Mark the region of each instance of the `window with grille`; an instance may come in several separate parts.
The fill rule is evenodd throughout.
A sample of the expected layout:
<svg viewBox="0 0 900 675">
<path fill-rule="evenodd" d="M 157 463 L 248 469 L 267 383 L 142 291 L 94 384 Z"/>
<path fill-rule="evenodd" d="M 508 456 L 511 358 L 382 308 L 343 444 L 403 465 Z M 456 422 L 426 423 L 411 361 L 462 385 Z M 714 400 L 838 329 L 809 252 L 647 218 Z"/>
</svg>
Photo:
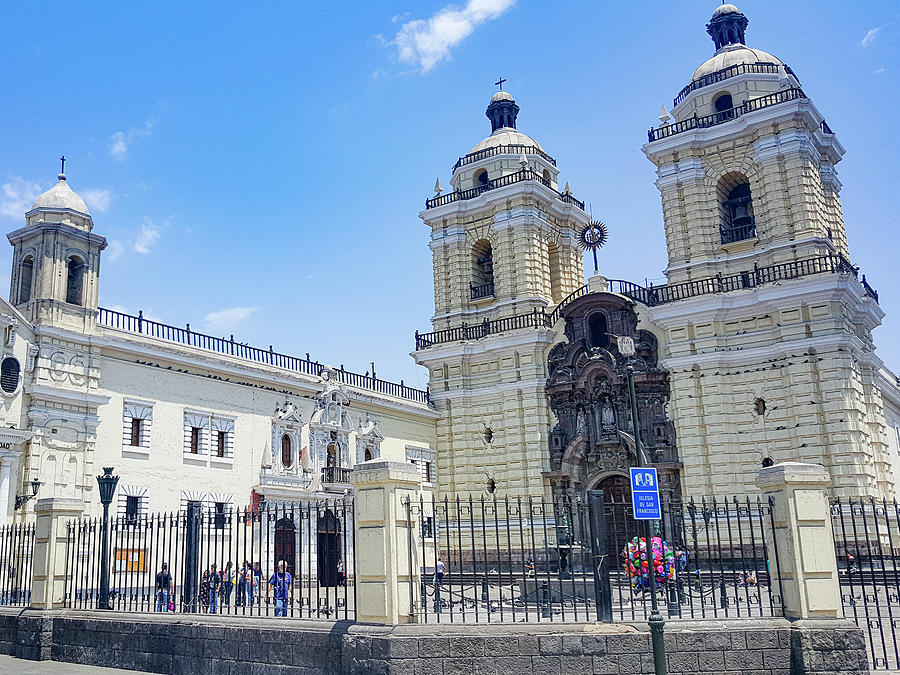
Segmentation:
<svg viewBox="0 0 900 675">
<path fill-rule="evenodd" d="M 19 384 L 21 368 L 18 360 L 12 357 L 5 357 L 0 364 L 0 389 L 7 394 L 13 394 L 17 389 Z"/>
<path fill-rule="evenodd" d="M 226 503 L 222 502 L 216 502 L 214 505 L 214 527 L 217 529 L 224 529 L 226 524 Z"/>
<path fill-rule="evenodd" d="M 131 424 L 130 445 L 134 447 L 139 447 L 141 443 L 141 420 L 136 418 L 131 418 Z"/>
<path fill-rule="evenodd" d="M 135 521 L 139 514 L 140 500 L 140 496 L 132 496 L 130 495 L 126 497 L 125 514 L 126 521 Z"/>
</svg>

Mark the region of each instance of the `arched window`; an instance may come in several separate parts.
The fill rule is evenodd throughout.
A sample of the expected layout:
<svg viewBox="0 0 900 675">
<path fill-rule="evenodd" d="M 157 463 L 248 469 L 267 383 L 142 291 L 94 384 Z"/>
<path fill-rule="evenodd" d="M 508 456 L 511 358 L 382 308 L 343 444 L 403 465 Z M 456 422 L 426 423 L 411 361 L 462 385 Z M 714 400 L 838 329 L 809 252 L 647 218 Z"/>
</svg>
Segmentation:
<svg viewBox="0 0 900 675">
<path fill-rule="evenodd" d="M 31 298 L 33 277 L 33 257 L 29 255 L 25 257 L 20 266 L 19 294 L 17 304 L 27 303 Z"/>
<path fill-rule="evenodd" d="M 549 170 L 547 169 L 546 168 L 543 172 L 543 179 L 546 185 L 549 186 L 552 180 L 552 176 Z"/>
<path fill-rule="evenodd" d="M 731 109 L 733 106 L 733 102 L 732 97 L 729 93 L 725 93 L 718 96 L 715 100 L 714 105 L 716 112 L 722 112 Z"/>
<path fill-rule="evenodd" d="M 326 464 L 327 467 L 334 467 L 338 466 L 338 461 L 336 445 L 334 443 L 330 443 L 327 447 L 327 451 Z"/>
<path fill-rule="evenodd" d="M 484 169 L 480 169 L 475 175 L 474 180 L 474 187 L 483 187 L 489 184 L 488 172 Z"/>
<path fill-rule="evenodd" d="M 717 192 L 720 208 L 720 223 L 721 243 L 726 244 L 757 237 L 755 225 L 751 192 L 749 181 L 743 174 L 733 173 L 725 176 L 719 181 Z"/>
<path fill-rule="evenodd" d="M 494 296 L 494 283 L 492 249 L 490 242 L 486 240 L 479 240 L 473 247 L 472 251 L 473 265 L 473 273 L 470 288 L 472 300 Z"/>
<path fill-rule="evenodd" d="M 589 326 L 589 343 L 591 347 L 600 348 L 605 348 L 609 346 L 609 341 L 608 326 L 606 316 L 600 312 L 596 312 L 589 317 L 588 328 Z"/>
<path fill-rule="evenodd" d="M 68 261 L 67 268 L 67 277 L 66 302 L 71 304 L 82 305 L 84 269 L 84 264 L 82 260 L 76 256 L 72 256 Z"/>
<path fill-rule="evenodd" d="M 366 448 L 364 454 L 364 461 L 368 461 L 372 459 L 372 453 L 370 448 Z"/>
<path fill-rule="evenodd" d="M 290 436 L 287 434 L 283 434 L 281 441 L 281 461 L 284 468 L 289 468 L 293 465 L 292 448 L 292 442 Z"/>
</svg>

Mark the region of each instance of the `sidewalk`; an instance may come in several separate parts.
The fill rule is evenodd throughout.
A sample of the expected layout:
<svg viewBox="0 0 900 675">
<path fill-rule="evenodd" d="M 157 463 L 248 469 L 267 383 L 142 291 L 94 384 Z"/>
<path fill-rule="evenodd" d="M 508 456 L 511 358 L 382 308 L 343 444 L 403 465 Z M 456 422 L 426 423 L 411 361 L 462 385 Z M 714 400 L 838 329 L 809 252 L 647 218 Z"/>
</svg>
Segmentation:
<svg viewBox="0 0 900 675">
<path fill-rule="evenodd" d="M 19 659 L 5 655 L 0 655 L 0 675 L 42 675 L 46 674 L 57 675 L 109 675 L 123 673 L 134 673 L 138 671 L 104 668 L 88 665 L 80 665 L 49 661 L 34 661 Z"/>
</svg>

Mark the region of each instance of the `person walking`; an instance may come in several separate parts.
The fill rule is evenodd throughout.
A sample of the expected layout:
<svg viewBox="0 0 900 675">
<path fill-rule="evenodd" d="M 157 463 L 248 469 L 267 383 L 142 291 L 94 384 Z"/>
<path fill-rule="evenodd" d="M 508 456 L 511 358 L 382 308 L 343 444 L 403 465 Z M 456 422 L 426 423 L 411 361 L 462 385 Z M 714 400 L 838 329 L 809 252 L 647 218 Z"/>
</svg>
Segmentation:
<svg viewBox="0 0 900 675">
<path fill-rule="evenodd" d="M 269 603 L 269 595 L 270 589 L 274 588 L 275 612 L 275 616 L 286 616 L 286 610 L 288 603 L 292 602 L 292 578 L 290 574 L 285 568 L 285 563 L 282 559 L 277 566 L 277 571 L 270 577 L 266 590 L 266 602 Z"/>
<path fill-rule="evenodd" d="M 218 609 L 218 597 L 221 590 L 221 577 L 217 572 L 217 567 L 214 562 L 210 567 L 206 586 L 208 601 L 208 609 L 209 613 L 217 613 Z"/>
<path fill-rule="evenodd" d="M 262 571 L 259 562 L 254 562 L 252 574 L 253 574 L 252 593 L 251 602 L 252 604 L 254 597 L 258 605 L 260 604 L 262 587 Z"/>
<path fill-rule="evenodd" d="M 156 612 L 164 612 L 169 610 L 169 599 L 172 593 L 172 578 L 168 571 L 168 567 L 167 563 L 163 563 L 161 567 L 161 571 L 156 574 Z"/>
<path fill-rule="evenodd" d="M 445 570 L 445 565 L 439 557 L 435 567 L 435 575 L 438 586 L 439 584 L 441 586 Z"/>
<path fill-rule="evenodd" d="M 245 605 L 247 598 L 247 593 L 246 578 L 248 571 L 248 564 L 245 560 L 241 565 L 237 572 L 236 585 L 236 599 L 235 606 L 240 607 Z"/>
<path fill-rule="evenodd" d="M 228 561 L 222 573 L 222 590 L 225 607 L 230 607 L 230 601 L 235 582 L 235 576 L 232 562 Z"/>
</svg>

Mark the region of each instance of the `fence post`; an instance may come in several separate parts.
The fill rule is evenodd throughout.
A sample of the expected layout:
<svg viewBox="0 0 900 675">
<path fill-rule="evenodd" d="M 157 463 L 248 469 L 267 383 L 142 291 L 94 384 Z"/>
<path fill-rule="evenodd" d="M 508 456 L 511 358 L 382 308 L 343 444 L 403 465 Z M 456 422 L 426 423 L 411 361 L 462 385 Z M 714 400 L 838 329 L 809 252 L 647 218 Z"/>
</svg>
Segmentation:
<svg viewBox="0 0 900 675">
<path fill-rule="evenodd" d="M 31 606 L 37 609 L 51 609 L 64 607 L 65 596 L 67 540 L 67 520 L 81 517 L 84 507 L 83 501 L 75 499 L 57 498 L 46 498 L 37 500 L 35 508 L 36 515 Z"/>
<path fill-rule="evenodd" d="M 594 593 L 597 606 L 597 621 L 612 621 L 612 596 L 608 557 L 605 553 L 608 549 L 607 534 L 605 530 L 606 523 L 604 505 L 604 494 L 602 490 L 592 490 L 588 492 L 588 501 L 592 564 L 594 580 Z"/>
<path fill-rule="evenodd" d="M 199 612 L 199 587 L 200 583 L 199 558 L 200 537 L 202 529 L 202 508 L 200 503 L 191 501 L 187 506 L 185 529 L 184 556 L 184 575 L 182 607 L 184 612 Z"/>
<path fill-rule="evenodd" d="M 354 487 L 354 522 L 356 547 L 355 566 L 357 585 L 356 611 L 359 622 L 386 625 L 415 622 L 416 608 L 420 601 L 422 565 L 419 538 L 419 514 L 405 505 L 407 498 L 413 507 L 419 504 L 421 475 L 416 466 L 408 463 L 378 460 L 373 460 L 356 466 L 351 474 L 351 482 Z"/>
<path fill-rule="evenodd" d="M 787 462 L 763 468 L 756 479 L 756 484 L 771 505 L 772 512 L 765 524 L 769 558 L 769 573 L 772 579 L 778 578 L 778 586 L 783 604 L 785 617 L 791 619 L 828 618 L 843 618 L 843 613 L 829 504 L 825 489 L 832 482 L 828 473 L 821 465 Z"/>
</svg>

